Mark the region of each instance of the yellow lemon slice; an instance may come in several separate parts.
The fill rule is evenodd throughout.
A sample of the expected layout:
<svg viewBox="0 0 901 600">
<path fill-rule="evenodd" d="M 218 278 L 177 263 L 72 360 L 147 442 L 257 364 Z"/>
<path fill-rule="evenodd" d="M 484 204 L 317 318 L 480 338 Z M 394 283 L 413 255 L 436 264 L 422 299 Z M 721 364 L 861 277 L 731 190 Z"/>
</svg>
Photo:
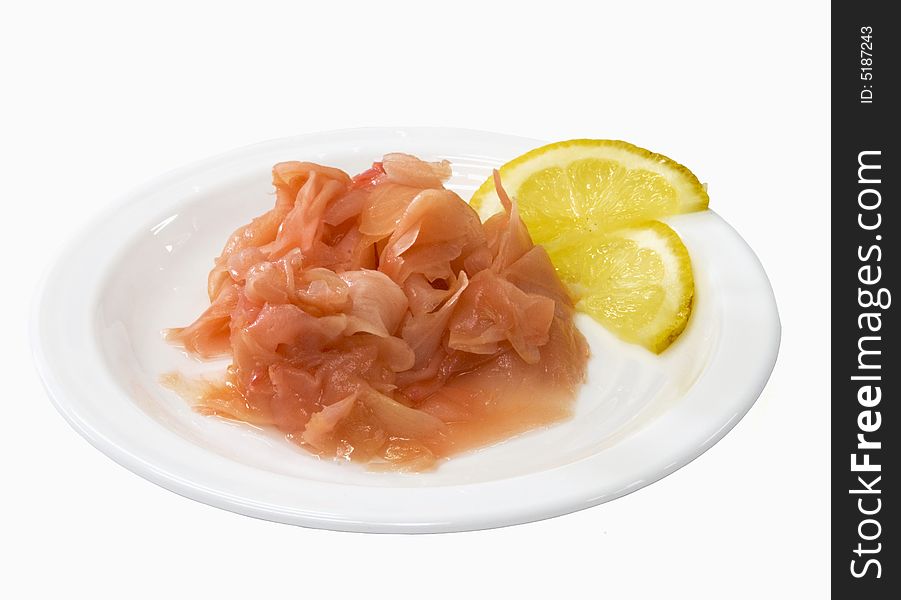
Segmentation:
<svg viewBox="0 0 901 600">
<path fill-rule="evenodd" d="M 668 347 L 684 329 L 690 316 L 694 293 L 694 280 L 688 251 L 675 231 L 660 221 L 654 221 L 632 228 L 625 228 L 605 234 L 571 237 L 568 244 L 552 246 L 548 250 L 561 278 L 570 288 L 576 300 L 577 309 L 590 315 L 621 338 L 659 353 Z"/>
<path fill-rule="evenodd" d="M 550 144 L 531 151 L 505 164 L 499 171 L 505 190 L 517 200 L 521 215 L 536 243 L 544 244 L 560 274 L 578 300 L 577 308 L 591 315 L 623 339 L 642 345 L 655 352 L 661 352 L 682 332 L 689 318 L 694 289 L 690 257 L 679 236 L 658 218 L 707 209 L 709 199 L 705 188 L 690 170 L 668 158 L 622 141 L 581 139 Z M 474 193 L 471 203 L 483 219 L 502 209 L 491 178 Z"/>
</svg>

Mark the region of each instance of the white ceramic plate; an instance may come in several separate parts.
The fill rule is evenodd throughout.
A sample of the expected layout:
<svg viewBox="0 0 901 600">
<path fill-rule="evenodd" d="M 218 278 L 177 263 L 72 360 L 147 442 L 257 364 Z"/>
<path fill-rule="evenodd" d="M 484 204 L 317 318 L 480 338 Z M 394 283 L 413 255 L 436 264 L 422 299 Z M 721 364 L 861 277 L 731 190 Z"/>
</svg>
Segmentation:
<svg viewBox="0 0 901 600">
<path fill-rule="evenodd" d="M 44 279 L 33 318 L 33 346 L 39 370 L 57 410 L 92 444 L 131 471 L 184 496 L 250 516 L 311 527 L 370 532 L 442 532 L 488 528 L 538 520 L 593 506 L 632 492 L 675 471 L 708 449 L 736 424 L 760 394 L 773 367 L 779 346 L 780 326 L 772 290 L 760 263 L 739 235 L 712 211 L 669 219 L 690 250 L 696 277 L 696 305 L 686 333 L 660 357 L 619 341 L 582 315 L 577 322 L 592 346 L 589 375 L 571 420 L 447 461 L 433 472 L 420 474 L 374 473 L 355 465 L 317 459 L 271 432 L 193 413 L 182 399 L 158 384 L 159 374 L 177 369 L 191 374 L 223 368 L 223 364 L 198 363 L 162 341 L 160 330 L 190 322 L 206 305 L 205 276 L 230 231 L 272 206 L 270 168 L 276 162 L 294 159 L 316 161 L 357 173 L 386 152 L 403 151 L 428 159 L 450 158 L 455 172 L 449 185 L 466 199 L 494 167 L 544 142 L 468 130 L 410 128 L 345 130 L 276 140 L 231 152 L 164 175 L 127 195 L 68 246 Z"/>
</svg>

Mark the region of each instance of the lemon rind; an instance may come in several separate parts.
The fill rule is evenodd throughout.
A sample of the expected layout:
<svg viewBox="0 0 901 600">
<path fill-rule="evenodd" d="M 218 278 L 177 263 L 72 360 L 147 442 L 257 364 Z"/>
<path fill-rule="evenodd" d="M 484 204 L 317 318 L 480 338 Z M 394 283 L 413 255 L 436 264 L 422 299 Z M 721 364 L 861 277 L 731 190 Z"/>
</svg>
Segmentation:
<svg viewBox="0 0 901 600">
<path fill-rule="evenodd" d="M 652 221 L 642 226 L 621 230 L 619 234 L 635 241 L 642 247 L 654 250 L 664 262 L 664 279 L 662 284 L 666 291 L 666 299 L 665 308 L 659 311 L 655 319 L 635 333 L 636 341 L 650 350 L 659 353 L 671 345 L 685 329 L 689 319 L 694 299 L 694 274 L 689 252 L 678 234 L 668 225 L 659 221 Z M 651 239 L 658 243 L 647 243 Z M 648 236 L 652 231 L 654 236 Z"/>
</svg>

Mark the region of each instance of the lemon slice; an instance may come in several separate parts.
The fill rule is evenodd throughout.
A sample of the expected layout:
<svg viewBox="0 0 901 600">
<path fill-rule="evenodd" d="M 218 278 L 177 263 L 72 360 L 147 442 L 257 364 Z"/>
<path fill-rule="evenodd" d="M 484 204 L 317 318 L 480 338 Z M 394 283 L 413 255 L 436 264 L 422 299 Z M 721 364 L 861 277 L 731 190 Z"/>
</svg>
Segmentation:
<svg viewBox="0 0 901 600">
<path fill-rule="evenodd" d="M 505 191 L 517 200 L 519 211 L 534 241 L 546 247 L 559 273 L 577 300 L 577 308 L 593 317 L 624 340 L 642 345 L 655 352 L 662 352 L 685 329 L 695 292 L 690 257 L 679 236 L 658 218 L 707 209 L 709 199 L 705 188 L 690 170 L 666 157 L 622 141 L 580 139 L 546 145 L 516 158 L 498 169 Z M 503 209 L 490 177 L 474 194 L 470 202 L 483 219 Z"/>
<path fill-rule="evenodd" d="M 707 209 L 709 199 L 706 191 L 695 175 L 685 167 L 666 157 L 622 141 L 580 139 L 551 144 L 535 149 L 505 164 L 499 171 L 505 190 L 518 201 L 522 215 L 536 243 L 544 243 L 562 233 L 576 230 L 587 233 L 601 232 L 681 213 Z M 473 194 L 471 203 L 483 219 L 503 209 L 490 177 Z"/>
<path fill-rule="evenodd" d="M 676 232 L 662 222 L 654 221 L 640 226 L 592 236 L 573 236 L 566 245 L 558 245 L 547 248 L 562 280 L 569 286 L 577 302 L 577 309 L 590 315 L 621 338 L 659 353 L 668 347 L 684 329 L 690 316 L 694 293 L 694 280 L 688 251 Z"/>
</svg>

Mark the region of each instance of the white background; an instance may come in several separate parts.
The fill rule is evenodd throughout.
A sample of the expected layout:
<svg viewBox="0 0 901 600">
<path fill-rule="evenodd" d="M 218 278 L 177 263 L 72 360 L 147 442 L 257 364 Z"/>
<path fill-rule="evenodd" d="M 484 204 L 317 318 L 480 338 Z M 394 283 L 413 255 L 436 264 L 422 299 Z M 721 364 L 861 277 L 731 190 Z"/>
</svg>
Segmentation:
<svg viewBox="0 0 901 600">
<path fill-rule="evenodd" d="M 0 597 L 20 598 L 62 593 L 97 598 L 399 597 L 456 598 L 468 592 L 518 597 L 820 598 L 827 594 L 829 534 L 828 465 L 829 202 L 828 5 L 816 2 L 696 3 L 563 2 L 425 2 L 249 2 L 240 10 L 221 3 L 34 2 L 0 9 L 0 173 L 2 200 L 3 314 L 2 373 Z M 549 521 L 493 531 L 433 536 L 360 535 L 307 530 L 242 517 L 190 501 L 150 484 L 113 463 L 82 440 L 51 407 L 33 370 L 26 337 L 33 286 L 61 240 L 124 190 L 178 165 L 256 141 L 311 131 L 378 125 L 460 126 L 549 139 L 580 137 L 622 138 L 671 156 L 693 169 L 710 186 L 711 206 L 736 227 L 759 255 L 771 278 L 784 322 L 781 355 L 768 387 L 745 419 L 713 449 L 669 478 L 612 503 Z"/>
</svg>

